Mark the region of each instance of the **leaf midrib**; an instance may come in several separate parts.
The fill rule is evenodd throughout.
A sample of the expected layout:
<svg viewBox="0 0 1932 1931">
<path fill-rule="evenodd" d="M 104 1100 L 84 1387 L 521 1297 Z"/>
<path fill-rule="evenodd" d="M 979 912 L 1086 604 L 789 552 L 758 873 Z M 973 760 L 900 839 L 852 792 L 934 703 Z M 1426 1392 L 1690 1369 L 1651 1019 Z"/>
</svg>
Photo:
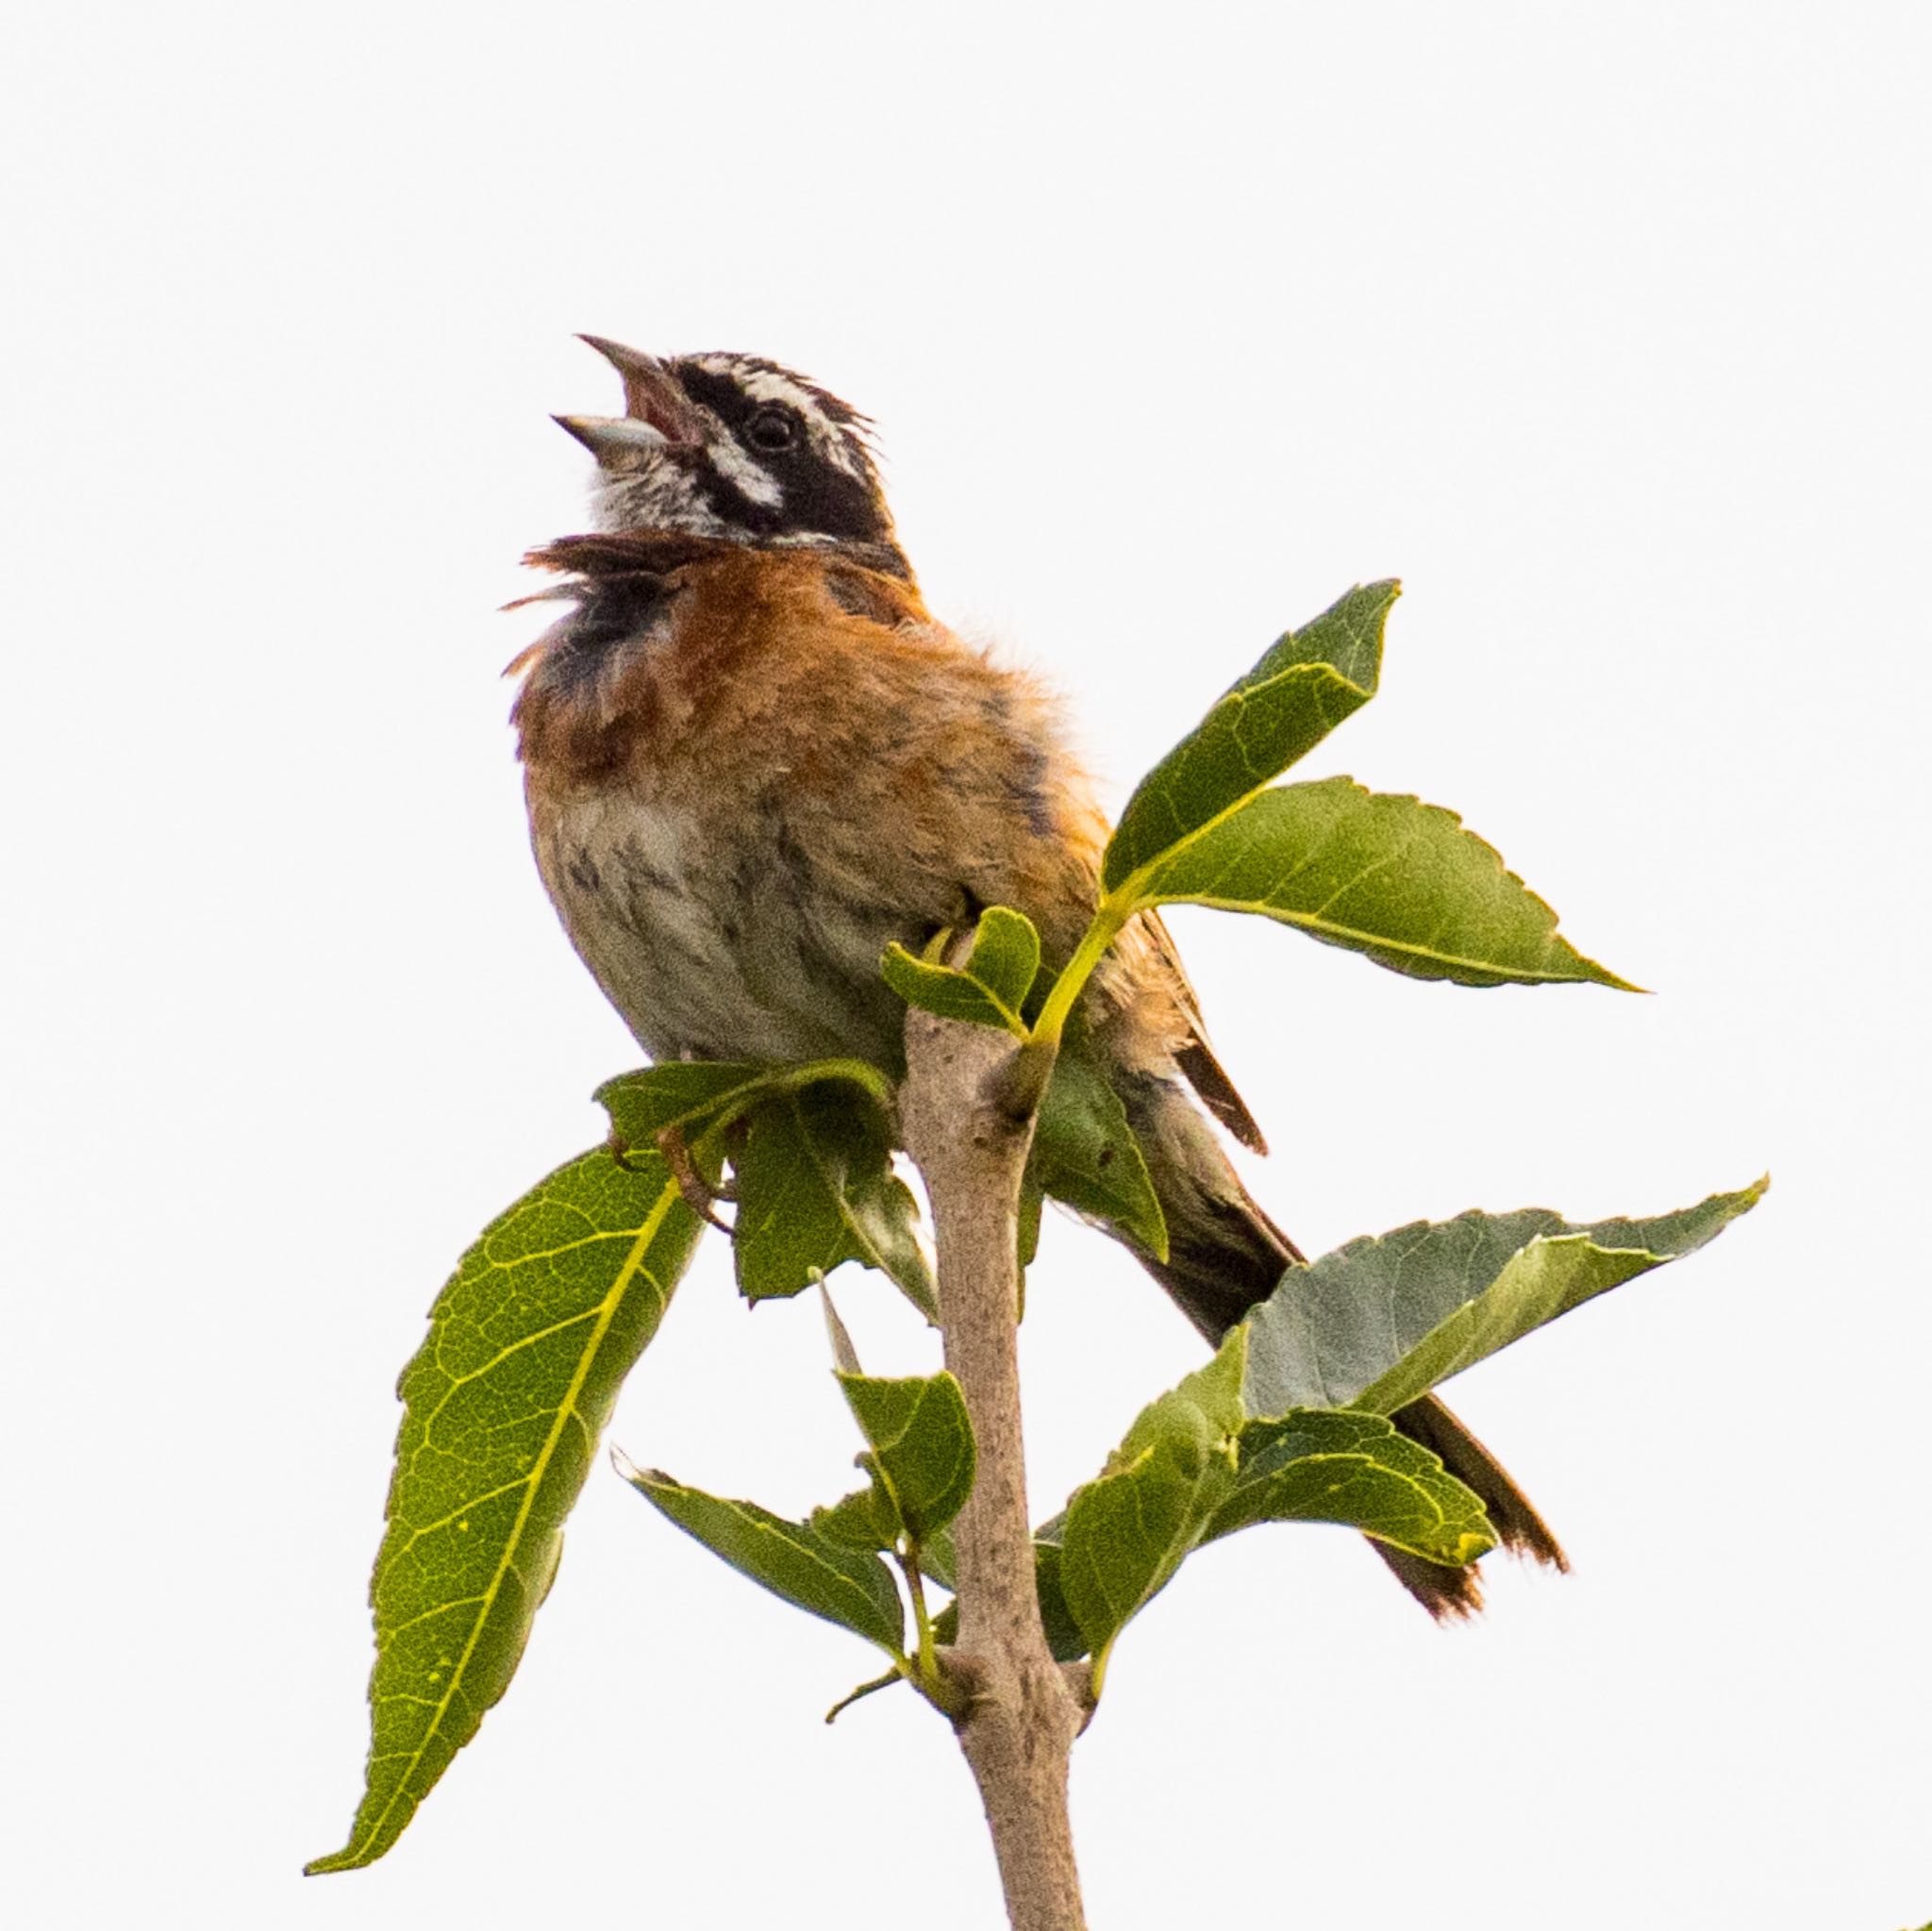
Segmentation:
<svg viewBox="0 0 1932 1931">
<path fill-rule="evenodd" d="M 1237 911 L 1261 911 L 1277 922 L 1335 938 L 1341 943 L 1354 942 L 1361 949 L 1401 955 L 1498 976 L 1505 973 L 1495 960 L 1473 957 L 1364 931 L 1312 915 L 1278 910 L 1257 900 L 1221 898 L 1206 894 L 1185 893 L 1157 901 L 1161 904 L 1196 904 L 1211 908 Z M 1506 976 L 1515 983 L 1570 983 L 1577 974 L 1543 968 L 1521 968 L 1510 966 Z"/>
<path fill-rule="evenodd" d="M 1144 888 L 1150 874 L 1169 863 L 1244 807 L 1253 798 L 1268 789 L 1283 773 L 1279 772 L 1258 781 L 1218 812 L 1136 867 L 1119 885 L 1102 895 L 1100 910 L 1119 912 L 1123 918 L 1142 907 Z M 1374 695 L 1328 663 L 1294 666 L 1274 683 L 1306 671 L 1316 673 L 1307 681 L 1320 685 L 1330 685 L 1356 695 L 1364 706 Z M 1177 902 L 1148 899 L 1144 903 Z"/>
<path fill-rule="evenodd" d="M 791 1531 L 802 1529 L 808 1533 L 809 1525 L 764 1519 L 764 1514 L 756 1513 L 739 1499 L 704 1495 L 706 1499 L 730 1514 L 741 1527 L 807 1559 L 822 1574 L 851 1599 L 872 1610 L 880 1606 L 859 1580 L 831 1563 L 822 1551 Z M 684 1484 L 675 1484 L 689 1493 L 696 1493 Z M 877 1640 L 865 1631 L 868 1640 Z M 899 1650 L 890 1652 L 897 1657 Z"/>
<path fill-rule="evenodd" d="M 471 1634 L 450 1673 L 444 1693 L 434 1705 L 435 1716 L 415 1750 L 392 1755 L 407 1757 L 407 1765 L 391 1797 L 361 1838 L 363 1846 L 378 1841 L 391 1815 L 407 1796 L 417 1802 L 409 1788 L 413 1773 L 440 1733 L 508 1575 L 517 1573 L 517 1559 L 528 1520 L 567 1423 L 575 1419 L 576 1404 L 599 1349 L 673 1204 L 680 1197 L 677 1183 L 673 1179 L 666 1184 L 639 1232 L 622 1270 L 601 1304 L 596 1324 L 557 1412 L 557 1417 L 527 1476 L 527 1490 L 489 1586 L 479 1597 L 459 1599 L 482 1604 Z"/>
</svg>

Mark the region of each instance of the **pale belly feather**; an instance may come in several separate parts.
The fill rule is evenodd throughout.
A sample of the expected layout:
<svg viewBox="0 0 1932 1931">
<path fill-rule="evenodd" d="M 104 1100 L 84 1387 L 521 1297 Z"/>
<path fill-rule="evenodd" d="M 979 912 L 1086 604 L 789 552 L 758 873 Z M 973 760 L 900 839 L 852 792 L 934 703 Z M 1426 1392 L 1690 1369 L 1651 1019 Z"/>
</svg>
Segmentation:
<svg viewBox="0 0 1932 1931">
<path fill-rule="evenodd" d="M 895 1069 L 902 1056 L 903 1007 L 879 976 L 879 956 L 891 939 L 916 945 L 924 936 L 918 920 L 826 886 L 823 874 L 811 872 L 775 808 L 736 812 L 724 838 L 717 822 L 674 805 L 589 792 L 547 804 L 533 816 L 533 845 L 541 873 L 570 938 L 603 990 L 652 1057 L 788 1062 L 853 1055 Z"/>
</svg>

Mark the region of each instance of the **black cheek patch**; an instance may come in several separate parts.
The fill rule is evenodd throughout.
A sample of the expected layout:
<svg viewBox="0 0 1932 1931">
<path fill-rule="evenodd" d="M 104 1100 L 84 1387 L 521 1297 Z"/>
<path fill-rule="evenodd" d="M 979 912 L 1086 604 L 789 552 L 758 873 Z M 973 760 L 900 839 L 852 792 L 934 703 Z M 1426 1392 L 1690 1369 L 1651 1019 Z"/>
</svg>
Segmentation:
<svg viewBox="0 0 1932 1931">
<path fill-rule="evenodd" d="M 740 446 L 746 458 L 770 476 L 782 494 L 777 506 L 756 503 L 708 458 L 696 473 L 706 506 L 724 524 L 757 538 L 824 537 L 843 541 L 880 541 L 890 540 L 891 523 L 871 489 L 816 454 L 805 441 L 784 452 L 760 452 Z"/>
<path fill-rule="evenodd" d="M 707 507 L 724 525 L 757 540 L 827 538 L 837 541 L 891 544 L 891 523 L 855 426 L 862 421 L 848 406 L 776 364 L 743 357 L 731 371 L 709 371 L 691 359 L 672 364 L 683 391 L 729 433 L 742 458 L 766 474 L 782 492 L 777 506 L 755 503 L 708 458 L 694 473 Z M 815 440 L 813 428 L 788 404 L 758 397 L 744 385 L 760 372 L 782 376 L 813 398 L 822 417 L 847 444 L 857 474 L 827 458 Z M 774 408 L 794 424 L 793 441 L 780 451 L 757 447 L 749 441 L 749 425 L 767 410 Z"/>
<path fill-rule="evenodd" d="M 796 526 L 784 500 L 775 507 L 756 503 L 714 466 L 708 457 L 697 472 L 699 490 L 707 508 L 727 527 L 765 539 L 786 532 Z"/>
<path fill-rule="evenodd" d="M 884 541 L 890 537 L 890 524 L 875 494 L 866 484 L 807 450 L 791 452 L 767 466 L 785 490 L 785 520 L 787 526 L 802 534 L 822 535 L 850 541 Z"/>
</svg>

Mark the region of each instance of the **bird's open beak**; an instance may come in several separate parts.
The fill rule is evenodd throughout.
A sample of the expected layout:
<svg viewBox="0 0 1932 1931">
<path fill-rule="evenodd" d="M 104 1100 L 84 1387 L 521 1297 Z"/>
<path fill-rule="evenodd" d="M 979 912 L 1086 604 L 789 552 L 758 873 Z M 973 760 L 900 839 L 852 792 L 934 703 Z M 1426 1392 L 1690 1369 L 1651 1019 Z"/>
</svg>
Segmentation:
<svg viewBox="0 0 1932 1931">
<path fill-rule="evenodd" d="M 623 379 L 626 417 L 638 424 L 650 425 L 665 441 L 674 444 L 698 445 L 706 440 L 703 420 L 682 389 L 658 359 L 647 354 L 597 336 L 582 335 L 579 339 L 598 352 L 617 370 Z"/>
<path fill-rule="evenodd" d="M 627 417 L 615 418 L 577 415 L 556 415 L 552 419 L 591 451 L 602 467 L 622 467 L 644 452 L 665 449 L 668 440 L 655 425 Z"/>
</svg>

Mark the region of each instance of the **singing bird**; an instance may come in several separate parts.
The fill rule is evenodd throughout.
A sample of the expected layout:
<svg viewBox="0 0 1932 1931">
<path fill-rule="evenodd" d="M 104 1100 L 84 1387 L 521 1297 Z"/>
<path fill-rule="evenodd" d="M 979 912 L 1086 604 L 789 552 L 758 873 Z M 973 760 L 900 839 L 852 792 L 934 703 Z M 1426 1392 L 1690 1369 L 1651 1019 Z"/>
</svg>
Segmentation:
<svg viewBox="0 0 1932 1931">
<path fill-rule="evenodd" d="M 914 950 L 996 903 L 1022 909 L 1039 928 L 1048 969 L 1068 959 L 1093 912 L 1108 826 L 1048 691 L 934 620 L 894 532 L 864 417 L 824 389 L 767 358 L 718 352 L 662 358 L 586 336 L 624 379 L 625 414 L 557 418 L 596 458 L 592 533 L 533 551 L 530 561 L 564 573 L 571 611 L 518 659 L 517 727 L 536 861 L 568 936 L 596 980 L 650 1056 L 782 1063 L 850 1056 L 902 1072 L 904 1007 L 879 974 L 889 941 Z M 1159 919 L 1146 914 L 1124 932 L 1083 995 L 1089 1035 L 1138 1137 L 1168 1226 L 1169 1257 L 1134 1252 L 1211 1343 L 1270 1294 L 1302 1256 L 1241 1185 L 1211 1123 L 1262 1151 L 1260 1131 L 1208 1043 L 1194 994 Z M 1504 1544 L 1561 1568 L 1562 1551 L 1507 1473 L 1433 1396 L 1394 1418 L 1483 1499 Z M 1481 1601 L 1473 1571 L 1443 1568 L 1376 1543 L 1377 1551 L 1433 1615 L 1468 1612 Z"/>
</svg>

